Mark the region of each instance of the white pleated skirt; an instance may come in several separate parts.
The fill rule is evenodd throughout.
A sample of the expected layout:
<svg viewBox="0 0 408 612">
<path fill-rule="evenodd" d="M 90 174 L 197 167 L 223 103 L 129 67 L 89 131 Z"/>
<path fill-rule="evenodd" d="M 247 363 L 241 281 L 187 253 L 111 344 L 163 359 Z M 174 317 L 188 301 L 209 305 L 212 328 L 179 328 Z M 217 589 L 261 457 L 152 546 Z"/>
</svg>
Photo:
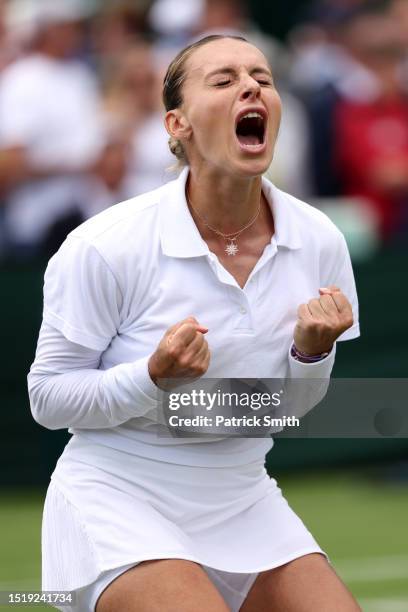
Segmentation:
<svg viewBox="0 0 408 612">
<path fill-rule="evenodd" d="M 110 582 L 124 571 L 142 561 L 156 559 L 183 559 L 200 563 L 233 612 L 238 612 L 258 573 L 279 566 L 303 555 L 315 552 L 324 554 L 313 537 L 285 500 L 275 480 L 269 477 L 262 461 L 231 467 L 197 467 L 152 460 L 98 444 L 80 436 L 73 436 L 59 459 L 48 489 L 44 508 L 42 534 L 42 589 L 53 591 L 73 591 L 76 595 L 75 606 L 60 608 L 68 612 L 93 612 L 98 597 Z"/>
</svg>

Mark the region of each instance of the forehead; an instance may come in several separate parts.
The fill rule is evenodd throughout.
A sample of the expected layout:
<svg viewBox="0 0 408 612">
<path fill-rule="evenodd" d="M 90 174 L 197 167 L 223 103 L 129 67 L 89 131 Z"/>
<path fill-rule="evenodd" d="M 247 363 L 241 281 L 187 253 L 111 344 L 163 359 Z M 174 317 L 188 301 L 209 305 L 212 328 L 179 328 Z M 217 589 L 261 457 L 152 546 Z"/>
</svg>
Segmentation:
<svg viewBox="0 0 408 612">
<path fill-rule="evenodd" d="M 231 39 L 221 39 L 209 43 L 195 50 L 186 63 L 186 73 L 189 78 L 199 78 L 219 68 L 227 66 L 238 70 L 242 67 L 249 69 L 256 67 L 263 67 L 270 70 L 269 65 L 264 55 L 258 48 L 248 42 Z"/>
</svg>

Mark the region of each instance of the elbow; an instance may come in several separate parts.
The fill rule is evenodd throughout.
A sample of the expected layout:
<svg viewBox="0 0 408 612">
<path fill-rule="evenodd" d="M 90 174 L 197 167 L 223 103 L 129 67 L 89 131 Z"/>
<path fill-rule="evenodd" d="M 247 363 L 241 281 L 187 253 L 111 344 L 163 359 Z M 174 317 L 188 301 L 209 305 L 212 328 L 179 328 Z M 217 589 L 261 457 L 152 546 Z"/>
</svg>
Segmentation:
<svg viewBox="0 0 408 612">
<path fill-rule="evenodd" d="M 34 419 L 38 424 L 50 430 L 56 430 L 64 428 L 64 426 L 55 423 L 49 416 L 46 411 L 31 404 L 31 412 Z"/>
<path fill-rule="evenodd" d="M 31 413 L 35 421 L 40 425 L 51 430 L 55 430 L 65 427 L 55 422 L 55 412 L 50 404 L 49 398 L 47 397 L 46 380 L 42 377 L 36 376 L 30 372 L 27 377 L 28 389 L 28 393 Z"/>
</svg>

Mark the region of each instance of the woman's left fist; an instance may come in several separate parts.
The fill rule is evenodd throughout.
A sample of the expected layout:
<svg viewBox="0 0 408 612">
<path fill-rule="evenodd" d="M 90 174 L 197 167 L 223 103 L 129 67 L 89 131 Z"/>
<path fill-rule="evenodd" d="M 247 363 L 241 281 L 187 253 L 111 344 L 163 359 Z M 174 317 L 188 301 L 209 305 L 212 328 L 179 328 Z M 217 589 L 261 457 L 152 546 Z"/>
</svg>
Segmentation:
<svg viewBox="0 0 408 612">
<path fill-rule="evenodd" d="M 306 304 L 301 304 L 297 310 L 298 318 L 294 332 L 294 344 L 299 351 L 310 355 L 316 355 L 330 351 L 335 341 L 342 333 L 353 325 L 353 315 L 351 305 L 339 288 L 334 285 L 319 289 L 320 297 L 312 299 Z"/>
</svg>

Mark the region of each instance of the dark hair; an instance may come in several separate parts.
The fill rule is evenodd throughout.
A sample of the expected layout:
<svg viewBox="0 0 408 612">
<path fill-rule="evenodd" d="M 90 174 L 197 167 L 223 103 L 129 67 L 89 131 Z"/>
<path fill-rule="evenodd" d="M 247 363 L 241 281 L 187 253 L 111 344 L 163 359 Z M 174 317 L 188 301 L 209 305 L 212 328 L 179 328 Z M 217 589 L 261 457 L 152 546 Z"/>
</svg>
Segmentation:
<svg viewBox="0 0 408 612">
<path fill-rule="evenodd" d="M 185 68 L 186 62 L 196 49 L 216 40 L 225 39 L 231 39 L 249 42 L 244 37 L 231 35 L 209 35 L 191 44 L 178 53 L 169 66 L 165 75 L 163 85 L 163 94 L 162 94 L 164 106 L 167 111 L 180 107 L 183 101 L 182 92 L 182 87 L 186 78 L 186 73 Z M 171 137 L 169 140 L 169 148 L 179 161 L 180 165 L 184 165 L 188 161 L 181 142 Z"/>
</svg>

